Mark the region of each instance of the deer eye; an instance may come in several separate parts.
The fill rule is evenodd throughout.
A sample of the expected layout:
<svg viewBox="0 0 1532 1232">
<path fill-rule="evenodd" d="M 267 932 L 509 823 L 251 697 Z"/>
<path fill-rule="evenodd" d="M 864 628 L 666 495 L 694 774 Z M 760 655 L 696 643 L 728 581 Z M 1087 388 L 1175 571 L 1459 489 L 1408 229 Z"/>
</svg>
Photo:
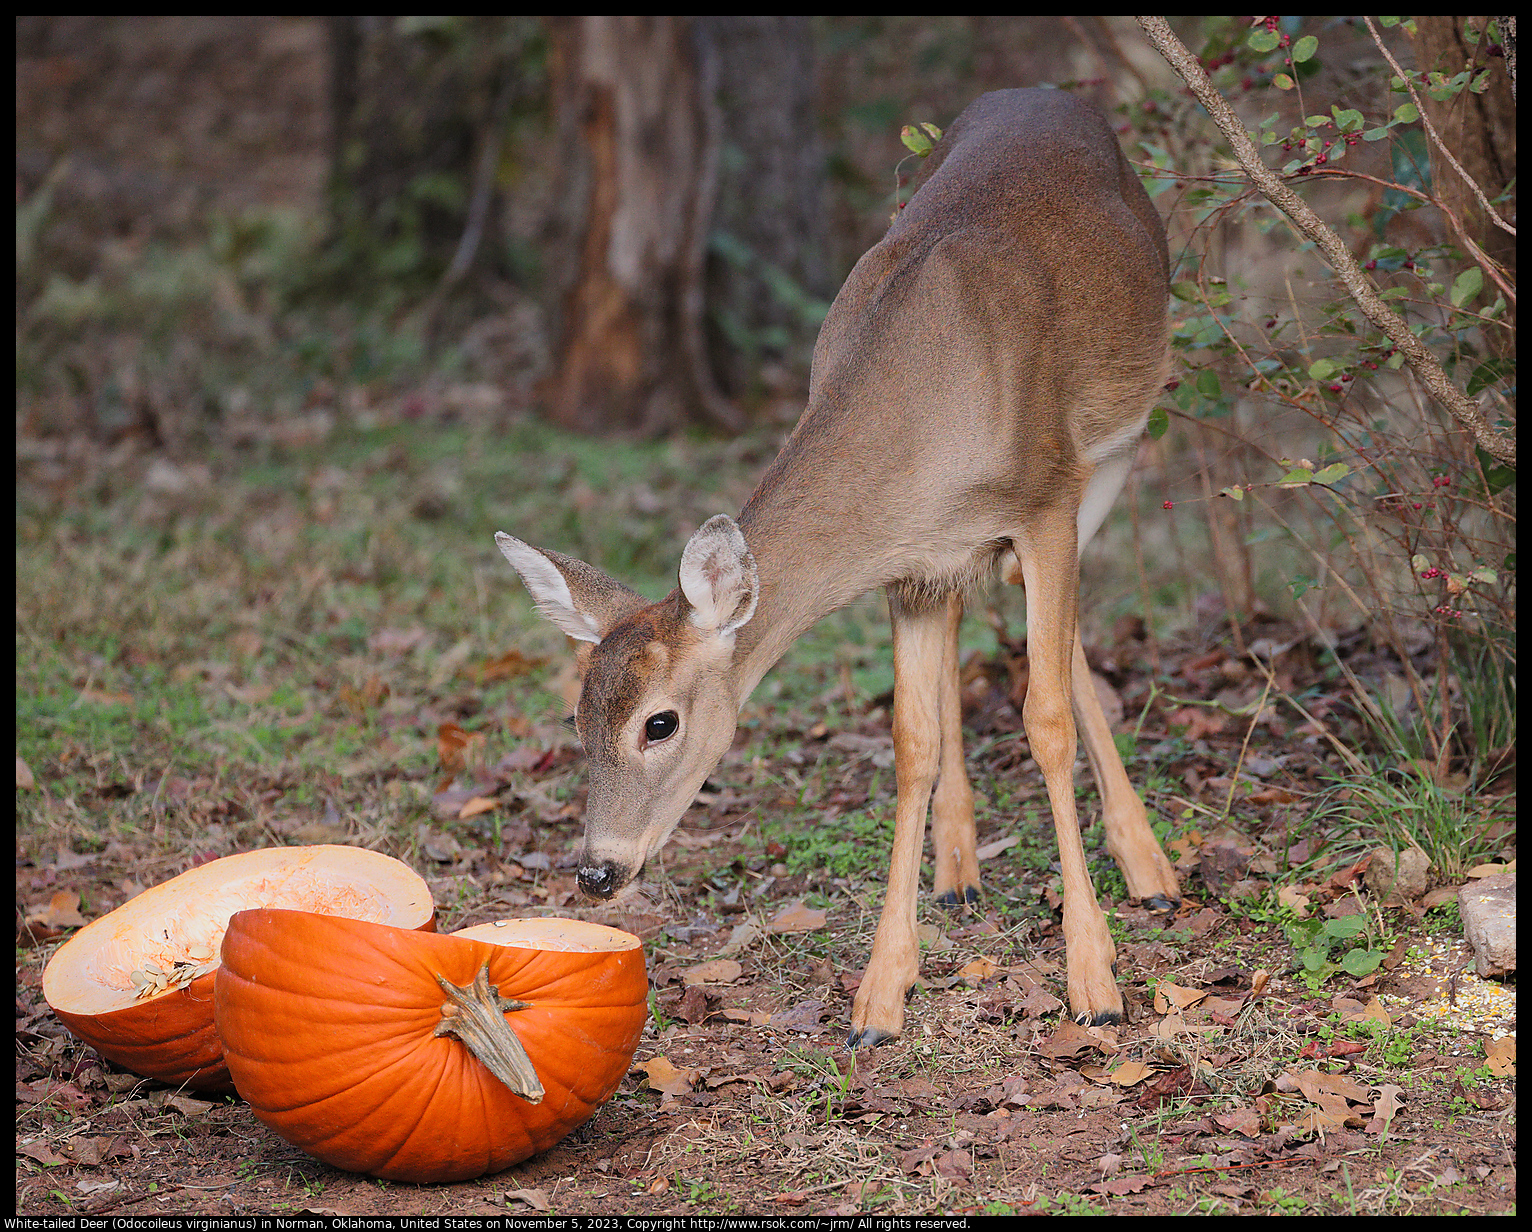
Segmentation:
<svg viewBox="0 0 1532 1232">
<path fill-rule="evenodd" d="M 678 730 L 679 718 L 676 712 L 667 710 L 651 716 L 645 722 L 645 737 L 650 744 L 666 740 Z"/>
</svg>

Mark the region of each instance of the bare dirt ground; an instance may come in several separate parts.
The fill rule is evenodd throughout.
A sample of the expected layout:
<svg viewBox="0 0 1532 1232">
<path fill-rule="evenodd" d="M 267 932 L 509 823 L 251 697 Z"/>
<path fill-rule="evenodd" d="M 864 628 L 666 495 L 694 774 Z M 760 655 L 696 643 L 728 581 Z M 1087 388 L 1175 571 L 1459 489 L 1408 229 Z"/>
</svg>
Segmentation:
<svg viewBox="0 0 1532 1232">
<path fill-rule="evenodd" d="M 134 1080 L 71 1039 L 40 998 L 40 969 L 69 921 L 42 918 L 61 888 L 106 907 L 135 884 L 174 871 L 168 854 L 114 843 L 100 851 L 30 850 L 18 860 L 17 897 L 34 918 L 18 937 L 17 1208 L 25 1213 L 441 1213 L 1009 1212 L 1215 1213 L 1512 1213 L 1515 1206 L 1514 995 L 1483 1009 L 1464 945 L 1416 903 L 1387 908 L 1361 890 L 1383 933 L 1384 963 L 1360 981 L 1335 972 L 1315 991 L 1301 979 L 1293 945 L 1261 908 L 1275 884 L 1299 887 L 1319 918 L 1347 909 L 1365 869 L 1359 864 L 1304 874 L 1274 871 L 1274 840 L 1305 844 L 1271 786 L 1264 825 L 1185 834 L 1171 845 L 1187 897 L 1172 919 L 1121 903 L 1111 909 L 1130 1021 L 1117 1028 L 1079 1029 L 1061 1015 L 1063 956 L 1047 826 L 1009 825 L 990 802 L 1034 814 L 1043 798 L 1003 689 L 1006 661 L 972 662 L 968 690 L 989 899 L 958 915 L 923 904 L 924 969 L 900 1040 L 854 1057 L 843 1045 L 849 1008 L 881 900 L 882 837 L 868 832 L 850 863 L 845 848 L 869 804 L 890 811 L 886 716 L 874 698 L 857 721 L 833 732 L 795 709 L 760 710 L 671 845 L 669 881 L 636 910 L 590 910 L 573 882 L 583 759 L 558 731 L 436 798 L 437 812 L 452 808 L 452 790 L 497 793 L 505 819 L 498 850 L 446 823 L 429 830 L 414 856 L 432 882 L 447 929 L 498 916 L 554 911 L 621 923 L 646 939 L 654 1012 L 627 1081 L 595 1118 L 558 1147 L 500 1175 L 443 1187 L 398 1185 L 345 1174 L 312 1160 L 265 1129 L 236 1097 L 205 1099 Z M 211 783 L 107 781 L 103 793 L 179 792 L 181 806 L 231 829 L 293 784 L 258 781 Z M 1196 780 L 1238 744 L 1234 732 L 1164 745 L 1162 769 Z M 816 784 L 812 810 L 785 784 Z"/>
</svg>

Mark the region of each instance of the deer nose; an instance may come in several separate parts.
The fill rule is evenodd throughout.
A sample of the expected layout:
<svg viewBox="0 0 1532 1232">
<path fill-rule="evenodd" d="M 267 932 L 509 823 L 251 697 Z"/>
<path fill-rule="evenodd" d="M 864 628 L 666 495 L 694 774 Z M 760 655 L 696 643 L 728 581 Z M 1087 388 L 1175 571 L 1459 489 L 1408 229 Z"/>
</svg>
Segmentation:
<svg viewBox="0 0 1532 1232">
<path fill-rule="evenodd" d="M 612 896 L 617 886 L 616 867 L 610 862 L 597 865 L 583 865 L 578 869 L 577 881 L 582 891 L 592 897 L 605 900 Z"/>
</svg>

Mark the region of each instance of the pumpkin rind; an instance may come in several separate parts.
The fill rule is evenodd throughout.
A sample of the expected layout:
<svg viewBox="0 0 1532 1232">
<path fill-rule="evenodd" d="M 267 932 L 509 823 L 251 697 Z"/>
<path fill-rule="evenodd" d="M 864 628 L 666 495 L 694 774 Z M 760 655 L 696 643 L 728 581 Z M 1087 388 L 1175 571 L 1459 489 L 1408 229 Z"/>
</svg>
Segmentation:
<svg viewBox="0 0 1532 1232">
<path fill-rule="evenodd" d="M 647 979 L 638 939 L 593 924 L 566 923 L 624 939 L 623 948 L 590 951 L 498 945 L 466 936 L 429 934 L 302 912 L 269 909 L 238 912 L 225 935 L 214 1009 L 235 1085 L 260 1120 L 286 1140 L 335 1167 L 404 1182 L 459 1181 L 502 1170 L 558 1142 L 610 1097 L 625 1075 L 647 1018 Z M 456 1038 L 436 1034 L 445 997 L 437 976 L 466 989 L 487 964 L 489 982 L 503 998 L 529 1004 L 504 1015 L 536 1068 L 545 1096 L 534 1105 L 508 1091 Z"/>
<path fill-rule="evenodd" d="M 215 969 L 158 996 L 136 999 L 127 972 L 148 953 L 174 954 L 187 934 L 205 936 L 216 953 L 217 941 L 234 910 L 275 902 L 341 911 L 368 912 L 406 927 L 434 928 L 434 910 L 425 880 L 401 862 L 377 852 L 341 845 L 262 849 L 213 860 L 145 890 L 114 911 L 86 925 L 57 951 L 44 972 L 43 990 L 46 1001 L 71 1032 L 124 1069 L 170 1084 L 198 1090 L 225 1091 L 234 1089 L 214 1022 Z M 161 944 L 151 941 L 156 928 L 170 938 Z M 326 903 L 325 894 L 334 891 L 341 899 Z"/>
</svg>

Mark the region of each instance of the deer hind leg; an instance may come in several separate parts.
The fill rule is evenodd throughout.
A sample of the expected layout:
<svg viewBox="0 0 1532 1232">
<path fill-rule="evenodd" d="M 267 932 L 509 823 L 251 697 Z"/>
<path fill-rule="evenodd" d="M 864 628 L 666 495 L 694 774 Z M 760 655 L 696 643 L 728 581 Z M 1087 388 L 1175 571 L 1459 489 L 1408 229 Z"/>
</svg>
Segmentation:
<svg viewBox="0 0 1532 1232">
<path fill-rule="evenodd" d="M 1054 818 L 1062 874 L 1064 898 L 1063 916 L 1070 1009 L 1077 1022 L 1097 1024 L 1121 1020 L 1124 1005 L 1114 977 L 1115 948 L 1089 876 L 1077 815 L 1073 778 L 1077 739 L 1073 714 L 1071 669 L 1078 601 L 1078 534 L 1073 510 L 1065 508 L 1045 514 L 1013 542 L 1025 585 L 1030 678 L 1023 710 L 1024 725 L 1034 759 L 1042 770 Z"/>
<path fill-rule="evenodd" d="M 1179 888 L 1174 870 L 1151 830 L 1145 808 L 1126 773 L 1095 689 L 1077 628 L 1073 643 L 1072 670 L 1075 712 L 1091 766 L 1102 797 L 1106 846 L 1125 878 L 1129 895 L 1156 910 L 1173 910 L 1179 903 Z"/>
<path fill-rule="evenodd" d="M 966 769 L 962 734 L 958 635 L 963 612 L 962 598 L 955 593 L 947 600 L 945 645 L 940 687 L 940 754 L 938 778 L 932 799 L 932 835 L 935 860 L 934 888 L 936 901 L 945 906 L 959 906 L 979 900 L 979 872 L 977 864 L 973 796 Z"/>
<path fill-rule="evenodd" d="M 895 682 L 893 725 L 897 795 L 894 838 L 884 904 L 867 967 L 853 1002 L 848 1044 L 854 1048 L 869 1047 L 898 1034 L 902 1026 L 905 998 L 919 975 L 919 949 L 916 931 L 916 908 L 928 808 L 940 765 L 942 737 L 940 713 L 948 641 L 945 608 L 911 609 L 892 588 L 888 597 L 893 631 Z"/>
</svg>

